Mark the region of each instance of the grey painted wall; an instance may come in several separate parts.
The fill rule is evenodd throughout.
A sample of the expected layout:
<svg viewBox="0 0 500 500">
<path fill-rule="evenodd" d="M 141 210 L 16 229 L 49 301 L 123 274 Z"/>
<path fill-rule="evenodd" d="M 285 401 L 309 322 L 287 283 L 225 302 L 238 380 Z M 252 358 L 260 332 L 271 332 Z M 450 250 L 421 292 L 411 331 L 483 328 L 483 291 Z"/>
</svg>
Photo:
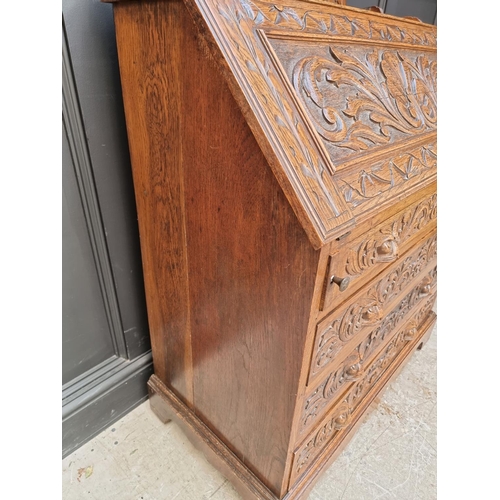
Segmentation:
<svg viewBox="0 0 500 500">
<path fill-rule="evenodd" d="M 63 414 L 63 457 L 71 452 L 131 409 L 147 397 L 146 380 L 152 372 L 152 364 L 143 283 L 136 212 L 117 61 L 114 28 L 111 6 L 96 0 L 88 1 L 63 0 L 63 173 L 63 335 L 62 392 Z"/>
<path fill-rule="evenodd" d="M 359 8 L 366 8 L 372 6 L 378 6 L 382 9 L 384 13 L 401 17 L 408 16 L 418 17 L 421 21 L 430 24 L 436 24 L 437 0 L 347 0 L 346 5 Z"/>
<path fill-rule="evenodd" d="M 146 323 L 137 221 L 119 74 L 112 9 L 111 5 L 95 0 L 63 0 L 63 12 L 72 64 L 88 144 L 104 227 L 107 235 L 108 246 L 117 292 L 122 308 L 122 319 L 129 353 L 132 357 L 142 352 L 142 347 L 136 343 L 147 339 L 141 330 Z M 130 294 L 131 289 L 143 292 L 139 308 L 135 295 Z"/>
<path fill-rule="evenodd" d="M 91 245 L 89 238 L 87 224 L 83 210 L 65 125 L 63 120 L 62 188 L 63 192 L 62 207 L 62 324 L 63 335 L 62 352 L 62 383 L 66 384 L 115 354 Z"/>
<path fill-rule="evenodd" d="M 387 0 L 385 12 L 392 15 L 404 17 L 405 16 L 413 16 L 418 18 L 422 21 L 429 24 L 434 24 L 436 19 L 437 5 L 437 0 Z"/>
</svg>

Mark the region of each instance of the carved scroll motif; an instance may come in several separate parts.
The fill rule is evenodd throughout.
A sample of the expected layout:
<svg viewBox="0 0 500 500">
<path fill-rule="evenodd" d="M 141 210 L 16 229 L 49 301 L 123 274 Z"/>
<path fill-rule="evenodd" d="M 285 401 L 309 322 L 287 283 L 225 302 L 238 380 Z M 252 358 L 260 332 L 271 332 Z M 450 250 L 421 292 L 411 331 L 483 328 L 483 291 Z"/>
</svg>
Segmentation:
<svg viewBox="0 0 500 500">
<path fill-rule="evenodd" d="M 377 202 L 377 198 L 393 189 L 401 187 L 410 181 L 414 183 L 424 179 L 435 172 L 437 167 L 437 155 L 436 140 L 409 152 L 405 152 L 393 157 L 379 162 L 375 162 L 370 166 L 349 174 L 339 177 L 340 189 L 347 204 L 355 208 L 369 201 Z"/>
<path fill-rule="evenodd" d="M 437 195 L 433 195 L 432 197 L 420 203 L 415 207 L 405 212 L 389 224 L 384 226 L 373 236 L 362 241 L 353 247 L 347 255 L 345 262 L 345 272 L 351 276 L 355 276 L 360 274 L 367 269 L 379 263 L 388 262 L 392 262 L 398 258 L 400 246 L 404 243 L 412 236 L 432 221 L 436 219 L 437 215 Z"/>
<path fill-rule="evenodd" d="M 432 236 L 420 248 L 416 253 L 404 259 L 402 263 L 381 279 L 353 304 L 340 316 L 317 332 L 317 346 L 311 364 L 311 377 L 323 369 L 355 334 L 365 327 L 376 324 L 382 319 L 382 311 L 384 305 L 398 296 L 408 283 L 419 275 L 427 264 L 435 258 L 437 251 L 437 236 Z"/>
<path fill-rule="evenodd" d="M 425 54 L 411 51 L 376 48 L 356 52 L 351 47 L 329 46 L 330 58 L 312 56 L 304 58 L 297 63 L 293 71 L 293 84 L 311 114 L 318 132 L 333 148 L 335 159 L 342 154 L 339 150 L 346 149 L 356 152 L 375 146 L 381 146 L 416 135 L 436 130 L 437 118 L 436 85 L 437 67 L 435 54 Z M 405 165 L 402 175 L 411 173 L 413 159 L 409 157 L 401 160 Z"/>
<path fill-rule="evenodd" d="M 363 377 L 364 373 L 364 366 L 366 361 L 385 340 L 398 324 L 405 319 L 410 309 L 413 309 L 412 301 L 421 296 L 422 290 L 421 290 L 406 301 L 399 308 L 394 310 L 384 319 L 380 325 L 376 328 L 358 345 L 344 362 L 341 367 L 328 377 L 324 386 L 323 395 L 328 399 L 334 399 L 346 385 Z M 423 318 L 427 315 L 434 303 L 436 297 L 432 297 L 417 314 L 414 319 L 418 325 Z M 411 340 L 408 333 L 407 340 Z"/>
<path fill-rule="evenodd" d="M 391 331 L 406 318 L 411 311 L 426 297 L 430 296 L 432 290 L 435 286 L 437 281 L 437 268 L 434 268 L 412 291 L 405 296 L 395 309 L 391 311 L 377 327 L 373 329 L 351 354 L 340 368 L 331 373 L 323 380 L 306 400 L 303 411 L 301 429 L 303 430 L 314 422 L 324 407 L 340 393 L 343 387 L 360 377 L 364 376 L 363 369 L 364 360 L 368 358 L 383 341 Z M 333 357 L 330 349 L 327 362 L 325 356 L 320 356 L 319 350 L 315 358 L 316 366 L 319 359 L 323 363 L 321 367 L 325 366 Z M 432 307 L 433 299 L 425 307 Z"/>
<path fill-rule="evenodd" d="M 408 24 L 403 27 L 399 26 L 389 19 L 359 17 L 354 13 L 327 10 L 318 5 L 305 3 L 294 7 L 283 5 L 278 5 L 272 2 L 256 0 L 236 0 L 255 23 L 267 28 L 282 29 L 286 31 L 330 35 L 350 36 L 361 39 L 403 43 L 403 44 L 436 47 L 437 41 L 434 29 L 427 26 Z"/>
<path fill-rule="evenodd" d="M 307 468 L 312 458 L 316 456 L 323 447 L 333 436 L 338 431 L 344 428 L 350 423 L 352 411 L 349 408 L 347 404 L 341 404 L 335 411 L 333 416 L 321 427 L 311 440 L 307 442 L 298 455 L 294 467 L 294 472 L 297 477 L 301 472 Z"/>
<path fill-rule="evenodd" d="M 392 362 L 415 337 L 422 322 L 427 316 L 436 297 L 433 297 L 430 308 L 427 304 L 409 324 L 392 339 L 377 359 L 350 389 L 346 397 L 338 404 L 330 418 L 319 429 L 310 440 L 306 442 L 296 454 L 293 472 L 294 478 L 300 476 L 308 467 L 329 441 L 333 439 L 335 435 L 351 423 L 353 414 L 363 399 L 370 391 Z"/>
</svg>

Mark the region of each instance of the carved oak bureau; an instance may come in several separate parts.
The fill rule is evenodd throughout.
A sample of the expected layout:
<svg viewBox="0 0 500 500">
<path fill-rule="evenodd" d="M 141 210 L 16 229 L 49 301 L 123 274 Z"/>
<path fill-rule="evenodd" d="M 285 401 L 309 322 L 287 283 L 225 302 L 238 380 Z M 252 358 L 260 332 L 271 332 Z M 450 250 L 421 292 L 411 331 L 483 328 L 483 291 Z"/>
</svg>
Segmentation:
<svg viewBox="0 0 500 500">
<path fill-rule="evenodd" d="M 351 437 L 373 401 L 428 336 L 436 318 L 432 309 L 436 296 L 436 28 L 420 22 L 342 6 L 326 0 L 155 0 L 117 2 L 114 7 L 118 52 L 136 197 L 155 373 L 149 381 L 151 407 L 163 421 L 174 420 L 206 457 L 230 479 L 245 499 L 305 499 L 321 471 L 332 462 Z"/>
</svg>

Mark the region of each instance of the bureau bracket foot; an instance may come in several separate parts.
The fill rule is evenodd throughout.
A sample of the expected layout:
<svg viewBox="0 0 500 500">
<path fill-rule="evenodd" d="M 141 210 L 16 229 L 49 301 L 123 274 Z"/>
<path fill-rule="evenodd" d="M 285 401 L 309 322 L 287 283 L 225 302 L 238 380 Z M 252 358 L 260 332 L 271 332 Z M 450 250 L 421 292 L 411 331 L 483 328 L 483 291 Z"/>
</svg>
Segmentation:
<svg viewBox="0 0 500 500">
<path fill-rule="evenodd" d="M 177 424 L 195 447 L 204 454 L 205 458 L 229 480 L 241 496 L 246 500 L 279 500 L 279 498 L 266 487 L 234 454 L 170 389 L 166 387 L 156 375 L 152 375 L 148 382 L 149 395 L 151 408 L 161 421 L 165 423 L 171 420 Z"/>
</svg>

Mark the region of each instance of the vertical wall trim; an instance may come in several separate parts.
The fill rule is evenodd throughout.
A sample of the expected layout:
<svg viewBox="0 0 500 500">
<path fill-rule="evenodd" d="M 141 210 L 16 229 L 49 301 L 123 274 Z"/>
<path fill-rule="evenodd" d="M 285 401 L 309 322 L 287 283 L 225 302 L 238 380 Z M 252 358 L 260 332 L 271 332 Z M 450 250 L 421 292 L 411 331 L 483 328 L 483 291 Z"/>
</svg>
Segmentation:
<svg viewBox="0 0 500 500">
<path fill-rule="evenodd" d="M 386 13 L 385 12 L 387 2 L 387 0 L 379 0 L 378 6 L 381 8 L 382 12 Z"/>
<path fill-rule="evenodd" d="M 129 359 L 114 281 L 97 194 L 87 142 L 71 61 L 63 17 L 62 36 L 62 100 L 63 122 L 75 168 L 75 174 L 87 225 L 91 245 L 107 318 L 116 355 L 122 358 Z"/>
</svg>

